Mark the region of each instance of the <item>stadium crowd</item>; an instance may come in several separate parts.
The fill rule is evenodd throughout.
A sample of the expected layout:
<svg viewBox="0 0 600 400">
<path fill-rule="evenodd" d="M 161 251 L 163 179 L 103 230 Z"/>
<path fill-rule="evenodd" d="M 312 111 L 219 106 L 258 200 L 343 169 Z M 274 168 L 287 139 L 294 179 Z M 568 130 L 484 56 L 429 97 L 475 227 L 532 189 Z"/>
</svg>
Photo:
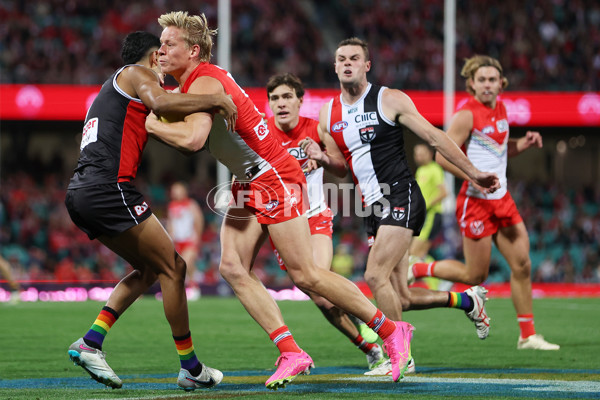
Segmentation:
<svg viewBox="0 0 600 400">
<path fill-rule="evenodd" d="M 232 1 L 232 63 L 230 70 L 242 86 L 263 86 L 270 75 L 282 72 L 294 72 L 310 87 L 333 87 L 336 82 L 331 65 L 332 48 L 342 37 L 359 36 L 369 41 L 373 60 L 372 79 L 386 85 L 404 89 L 441 90 L 443 71 L 443 19 L 444 1 L 340 0 L 329 1 L 275 2 L 264 0 Z M 194 13 L 205 12 L 212 26 L 217 26 L 217 0 L 199 3 L 186 0 L 165 1 L 159 0 L 104 1 L 33 0 L 25 2 L 0 1 L 0 83 L 45 83 L 100 84 L 120 63 L 120 43 L 125 34 L 135 30 L 146 30 L 159 34 L 157 17 L 167 10 L 187 10 Z M 477 2 L 458 0 L 457 5 L 457 72 L 465 58 L 477 53 L 485 53 L 500 60 L 511 83 L 509 90 L 571 90 L 600 91 L 600 4 L 592 0 L 567 1 L 515 0 Z M 457 89 L 462 89 L 463 82 L 457 73 Z"/>
<path fill-rule="evenodd" d="M 442 89 L 443 59 L 443 1 L 348 0 L 285 2 L 249 0 L 232 2 L 232 73 L 242 86 L 263 86 L 272 73 L 294 72 L 310 87 L 335 87 L 338 81 L 333 73 L 331 54 L 339 39 L 351 36 L 364 37 L 370 44 L 373 67 L 369 78 L 383 84 L 404 89 L 437 90 Z M 168 9 L 205 13 L 211 25 L 217 27 L 217 0 L 196 3 L 188 0 L 112 1 L 33 0 L 25 2 L 0 1 L 0 83 L 101 84 L 120 64 L 121 39 L 130 31 L 145 30 L 160 34 L 157 17 Z M 457 1 L 457 72 L 465 57 L 484 52 L 501 60 L 513 90 L 600 90 L 600 3 L 590 0 L 566 1 L 513 0 L 482 2 Z M 129 270 L 127 265 L 96 242 L 92 242 L 72 224 L 64 207 L 64 191 L 69 175 L 58 158 L 52 165 L 41 165 L 33 158 L 25 171 L 7 173 L 3 168 L 0 210 L 0 253 L 10 260 L 21 280 L 55 279 L 61 281 L 116 280 Z M 567 192 L 553 184 L 514 182 L 510 187 L 529 230 L 535 281 L 551 282 L 600 282 L 600 211 L 600 187 Z M 368 249 L 358 219 L 337 217 L 334 230 L 334 268 L 349 277 L 361 278 Z M 206 223 L 201 257 L 198 262 L 205 284 L 219 281 L 218 217 L 205 207 L 208 188 L 192 182 L 190 192 L 205 208 Z M 267 285 L 279 286 L 289 283 L 286 274 L 279 269 L 267 245 L 257 258 L 256 271 Z M 146 184 L 142 175 L 135 184 L 147 193 L 156 214 L 165 218 L 168 182 Z M 460 256 L 460 239 L 451 216 L 445 242 L 438 250 L 441 256 Z M 491 280 L 508 280 L 509 269 L 495 251 L 492 260 Z M 457 77 L 457 90 L 462 89 L 462 78 Z"/>
<path fill-rule="evenodd" d="M 59 282 L 90 282 L 94 280 L 116 281 L 130 271 L 128 265 L 96 241 L 91 241 L 71 222 L 64 205 L 66 175 L 57 172 L 34 175 L 23 171 L 4 175 L 0 197 L 0 253 L 11 263 L 19 280 L 34 281 L 55 280 Z M 530 233 L 534 282 L 600 282 L 600 206 L 600 187 L 565 192 L 556 185 L 516 181 L 509 186 Z M 344 218 L 337 216 L 334 221 L 334 270 L 353 279 L 362 280 L 368 249 L 359 218 Z M 220 256 L 219 231 L 220 217 L 207 207 L 206 196 L 210 189 L 193 178 L 190 182 L 190 193 L 202 206 L 206 223 L 197 265 L 200 275 L 197 280 L 206 285 L 216 284 L 221 279 L 217 270 Z M 285 272 L 280 269 L 267 243 L 260 251 L 254 269 L 268 287 L 290 286 L 290 282 Z M 143 176 L 138 176 L 137 186 L 147 197 L 154 212 L 161 220 L 166 217 L 169 182 L 149 185 Z M 434 255 L 460 257 L 460 236 L 452 215 L 449 226 Z M 496 251 L 492 258 L 492 267 L 488 282 L 508 281 L 510 271 L 507 265 L 502 265 L 502 259 Z"/>
</svg>

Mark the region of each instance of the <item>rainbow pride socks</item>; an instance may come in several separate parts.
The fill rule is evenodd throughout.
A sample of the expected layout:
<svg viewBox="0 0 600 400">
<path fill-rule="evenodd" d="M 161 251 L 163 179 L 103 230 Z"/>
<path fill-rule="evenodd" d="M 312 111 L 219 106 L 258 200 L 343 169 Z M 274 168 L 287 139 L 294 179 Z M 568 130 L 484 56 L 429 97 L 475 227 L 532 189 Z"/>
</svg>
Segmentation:
<svg viewBox="0 0 600 400">
<path fill-rule="evenodd" d="M 188 370 L 192 376 L 198 376 L 202 371 L 202 367 L 194 352 L 194 348 L 191 337 L 191 332 L 189 332 L 185 335 L 179 337 L 173 336 L 179 357 L 181 366 L 181 368 Z"/>
<path fill-rule="evenodd" d="M 117 312 L 108 306 L 104 306 L 90 329 L 83 338 L 86 344 L 99 350 L 102 350 L 102 345 L 106 335 L 118 318 L 119 316 Z"/>
</svg>

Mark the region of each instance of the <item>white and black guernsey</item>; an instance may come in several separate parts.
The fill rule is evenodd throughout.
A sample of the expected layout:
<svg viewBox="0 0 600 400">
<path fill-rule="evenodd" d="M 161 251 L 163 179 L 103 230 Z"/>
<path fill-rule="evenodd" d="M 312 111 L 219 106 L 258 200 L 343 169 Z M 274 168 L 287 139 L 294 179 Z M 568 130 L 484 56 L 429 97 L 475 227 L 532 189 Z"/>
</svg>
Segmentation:
<svg viewBox="0 0 600 400">
<path fill-rule="evenodd" d="M 385 194 L 394 193 L 415 180 L 407 164 L 404 146 L 403 132 L 405 128 L 384 116 L 382 109 L 382 95 L 386 87 L 375 85 L 369 83 L 362 97 L 352 105 L 344 104 L 341 95 L 331 100 L 329 104 L 328 123 L 329 130 L 336 143 L 342 152 L 353 174 L 354 183 L 361 189 L 363 203 L 368 206 L 379 199 Z"/>
<path fill-rule="evenodd" d="M 85 121 L 80 148 L 80 156 L 72 178 L 69 185 L 69 189 L 113 183 L 130 182 L 136 177 L 138 167 L 141 162 L 141 156 L 148 139 L 148 134 L 145 128 L 145 120 L 150 111 L 139 99 L 130 96 L 117 85 L 117 77 L 127 65 L 115 72 L 103 85 L 98 95 L 88 110 Z"/>
</svg>

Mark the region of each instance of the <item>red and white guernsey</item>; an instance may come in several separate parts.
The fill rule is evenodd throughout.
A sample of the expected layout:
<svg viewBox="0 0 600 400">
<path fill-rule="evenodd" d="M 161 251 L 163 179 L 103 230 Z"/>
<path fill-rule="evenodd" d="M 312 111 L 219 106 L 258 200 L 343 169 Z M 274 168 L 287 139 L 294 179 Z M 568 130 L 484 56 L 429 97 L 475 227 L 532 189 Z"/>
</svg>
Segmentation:
<svg viewBox="0 0 600 400">
<path fill-rule="evenodd" d="M 269 134 L 269 130 L 257 108 L 245 92 L 235 81 L 230 73 L 220 67 L 204 62 L 197 66 L 186 81 L 182 89 L 182 93 L 187 93 L 191 85 L 197 77 L 207 76 L 217 79 L 222 85 L 226 93 L 232 96 L 233 101 L 237 107 L 238 117 L 235 129 L 227 129 L 222 118 L 215 116 L 213 126 L 204 147 L 218 160 L 228 167 L 239 181 L 252 180 L 271 169 L 273 164 L 289 157 L 274 136 Z"/>
<path fill-rule="evenodd" d="M 177 243 L 182 242 L 195 242 L 198 240 L 198 236 L 194 226 L 195 219 L 194 218 L 192 199 L 186 199 L 168 202 L 168 217 L 171 225 L 173 241 Z"/>
<path fill-rule="evenodd" d="M 507 160 L 507 145 L 509 138 L 509 127 L 505 105 L 498 100 L 494 109 L 487 107 L 473 97 L 460 109 L 472 111 L 473 119 L 473 128 L 469 137 L 461 148 L 475 167 L 482 171 L 495 172 L 500 180 L 501 187 L 496 192 L 484 195 L 476 189 L 467 181 L 463 182 L 463 186 L 468 185 L 466 192 L 467 196 L 489 199 L 502 199 L 507 192 L 507 180 L 506 176 Z"/>
<path fill-rule="evenodd" d="M 276 125 L 274 117 L 270 117 L 267 122 L 269 131 L 273 134 L 284 148 L 299 162 L 300 166 L 304 169 L 309 159 L 302 148 L 298 146 L 298 142 L 307 137 L 311 138 L 316 142 L 323 147 L 318 134 L 318 121 L 300 116 L 297 126 L 289 132 L 285 132 L 279 129 Z M 307 213 L 308 218 L 318 214 L 327 209 L 324 197 L 323 188 L 323 167 L 311 171 L 305 175 L 307 181 L 309 202 L 310 209 Z"/>
</svg>

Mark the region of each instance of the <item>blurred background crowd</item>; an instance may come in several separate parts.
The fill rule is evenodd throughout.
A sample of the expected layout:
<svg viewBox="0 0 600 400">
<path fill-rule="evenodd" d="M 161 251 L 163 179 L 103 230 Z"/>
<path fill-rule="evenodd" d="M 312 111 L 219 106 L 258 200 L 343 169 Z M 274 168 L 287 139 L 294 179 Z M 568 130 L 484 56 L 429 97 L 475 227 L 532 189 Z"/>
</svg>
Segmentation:
<svg viewBox="0 0 600 400">
<path fill-rule="evenodd" d="M 91 241 L 72 223 L 64 206 L 66 180 L 57 172 L 36 175 L 23 171 L 13 174 L 4 174 L 0 201 L 0 246 L 2 255 L 10 261 L 19 280 L 55 280 L 62 282 L 90 282 L 96 280 L 117 280 L 130 270 L 128 265 L 96 241 Z M 565 191 L 552 184 L 513 181 L 508 184 L 530 234 L 533 278 L 535 282 L 600 282 L 600 207 L 600 187 Z M 361 219 L 338 216 L 334 220 L 334 252 L 333 269 L 342 274 L 355 279 L 361 279 L 364 272 L 368 248 Z M 189 182 L 190 196 L 198 201 L 203 210 L 205 222 L 200 253 L 196 265 L 199 272 L 195 279 L 200 283 L 209 285 L 219 282 L 218 266 L 220 255 L 219 233 L 220 217 L 207 207 L 207 194 L 211 188 L 193 177 Z M 256 259 L 255 270 L 268 287 L 282 287 L 290 284 L 286 273 L 280 269 L 267 242 Z M 447 216 L 444 237 L 437 240 L 431 253 L 436 258 L 461 257 L 461 238 L 452 213 Z M 155 214 L 165 223 L 170 182 L 147 183 L 142 174 L 135 184 L 147 197 Z M 488 282 L 507 282 L 511 271 L 494 247 Z"/>
<path fill-rule="evenodd" d="M 262 86 L 272 73 L 293 71 L 310 87 L 335 87 L 336 82 L 332 67 L 334 47 L 343 37 L 358 36 L 368 41 L 373 62 L 372 79 L 383 84 L 405 89 L 442 90 L 444 0 L 332 0 L 328 1 L 306 0 L 284 2 L 265 0 L 232 0 L 232 63 L 230 70 L 242 86 Z M 204 12 L 213 28 L 217 26 L 217 1 L 163 0 L 98 1 L 88 0 L 31 0 L 26 2 L 0 1 L 0 83 L 44 83 L 101 84 L 120 64 L 121 39 L 132 30 L 146 30 L 160 35 L 157 16 L 173 10 L 186 10 L 192 13 Z M 457 34 L 457 89 L 464 86 L 458 75 L 463 59 L 477 53 L 488 54 L 501 60 L 513 90 L 571 90 L 598 91 L 600 87 L 600 3 L 594 0 L 527 0 L 479 1 L 457 0 L 456 30 Z"/>
<path fill-rule="evenodd" d="M 333 70 L 333 53 L 339 40 L 355 35 L 368 40 L 373 64 L 369 80 L 403 90 L 442 90 L 444 0 L 359 0 L 301 1 L 232 0 L 232 43 L 231 72 L 241 86 L 262 87 L 273 73 L 294 72 L 310 87 L 336 87 L 338 82 Z M 0 83 L 79 84 L 101 84 L 120 64 L 121 41 L 128 32 L 145 29 L 159 35 L 158 16 L 173 9 L 206 14 L 212 27 L 217 27 L 217 1 L 161 0 L 98 1 L 88 0 L 0 0 Z M 600 91 L 600 2 L 592 0 L 509 0 L 484 2 L 457 0 L 457 91 L 465 87 L 458 74 L 464 58 L 480 52 L 500 59 L 513 90 Z M 65 191 L 73 167 L 64 153 L 46 161 L 17 154 L 4 154 L 2 160 L 0 200 L 0 254 L 10 261 L 19 280 L 77 282 L 120 279 L 131 267 L 96 242 L 92 242 L 72 224 L 63 204 Z M 600 187 L 586 185 L 574 187 L 554 185 L 551 179 L 540 181 L 512 179 L 509 174 L 510 189 L 530 233 L 534 281 L 543 282 L 600 282 Z M 189 178 L 191 196 L 202 205 L 206 222 L 198 262 L 198 281 L 207 284 L 219 282 L 219 217 L 206 207 L 206 195 L 211 187 L 204 170 Z M 350 277 L 361 278 L 368 249 L 360 219 L 335 217 L 333 269 Z M 165 219 L 169 185 L 175 176 L 152 182 L 141 170 L 136 186 L 147 195 L 155 215 Z M 290 284 L 285 272 L 280 270 L 268 246 L 264 246 L 257 258 L 255 269 L 267 286 L 284 286 Z M 453 214 L 447 214 L 445 237 L 436 243 L 434 257 L 462 257 L 460 238 Z M 494 249 L 489 281 L 508 281 L 510 269 Z"/>
</svg>

